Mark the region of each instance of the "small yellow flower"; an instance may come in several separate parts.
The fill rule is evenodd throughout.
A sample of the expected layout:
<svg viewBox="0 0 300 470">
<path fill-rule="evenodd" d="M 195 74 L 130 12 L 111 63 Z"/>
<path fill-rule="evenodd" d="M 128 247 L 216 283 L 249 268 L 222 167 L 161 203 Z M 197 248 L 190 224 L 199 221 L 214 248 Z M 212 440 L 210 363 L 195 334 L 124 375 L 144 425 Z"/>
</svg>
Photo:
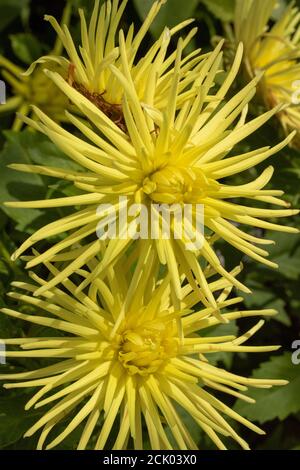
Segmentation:
<svg viewBox="0 0 300 470">
<path fill-rule="evenodd" d="M 27 314 L 5 308 L 1 310 L 3 314 L 54 330 L 57 334 L 47 337 L 27 337 L 4 340 L 8 349 L 7 358 L 41 358 L 50 360 L 50 364 L 36 370 L 0 375 L 0 380 L 14 382 L 4 384 L 5 388 L 40 388 L 26 404 L 26 409 L 48 407 L 40 418 L 24 435 L 29 436 L 41 431 L 37 449 L 50 449 L 58 445 L 79 425 L 84 424 L 77 449 L 104 449 L 108 439 L 114 437 L 113 449 L 126 449 L 132 438 L 134 449 L 142 449 L 149 438 L 152 449 L 197 449 L 197 446 L 178 412 L 178 406 L 199 425 L 219 449 L 226 449 L 221 437 L 229 436 L 245 450 L 249 446 L 235 431 L 225 418 L 233 419 L 259 434 L 265 434 L 262 430 L 238 414 L 213 395 L 215 390 L 249 402 L 254 401 L 243 393 L 250 387 L 267 387 L 286 384 L 284 380 L 254 379 L 245 378 L 210 364 L 209 355 L 216 352 L 261 352 L 277 350 L 277 346 L 247 346 L 243 345 L 264 325 L 262 320 L 241 336 L 207 336 L 206 328 L 219 325 L 219 320 L 212 316 L 212 308 L 197 309 L 198 298 L 188 284 L 182 290 L 182 311 L 175 311 L 171 299 L 170 277 L 166 277 L 153 284 L 153 271 L 156 267 L 145 252 L 137 253 L 134 260 L 122 259 L 103 280 L 97 278 L 91 285 L 89 295 L 76 294 L 76 286 L 69 280 L 65 281 L 62 288 L 47 289 L 40 298 L 34 296 L 40 285 L 45 285 L 45 281 L 32 274 L 34 283 L 14 282 L 15 291 L 8 293 L 10 297 L 36 308 L 40 314 Z M 210 283 L 210 290 L 218 292 L 218 309 L 225 309 L 239 302 L 241 298 L 227 298 L 232 288 L 227 280 L 222 278 Z M 234 311 L 224 314 L 226 321 L 249 317 L 274 315 L 274 310 Z M 181 318 L 185 339 L 179 339 L 176 324 L 177 317 Z M 132 260 L 143 266 L 142 276 L 138 270 L 130 276 Z M 56 428 L 66 417 L 68 422 L 59 433 Z M 57 268 L 47 262 L 47 266 L 55 276 Z M 18 345 L 21 351 L 10 347 Z"/>
<path fill-rule="evenodd" d="M 245 50 L 244 63 L 248 76 L 253 77 L 258 73 L 265 72 L 259 86 L 258 91 L 266 106 L 271 109 L 282 103 L 287 106 L 277 112 L 277 116 L 287 134 L 293 130 L 298 130 L 292 144 L 298 146 L 300 142 L 300 83 L 299 79 L 300 67 L 299 61 L 300 55 L 300 12 L 293 2 L 287 7 L 280 18 L 273 26 L 269 26 L 271 15 L 276 6 L 276 0 L 241 0 L 237 0 L 235 19 L 235 35 L 237 44 L 242 40 Z"/>
<path fill-rule="evenodd" d="M 35 109 L 39 122 L 25 121 L 46 134 L 63 151 L 83 168 L 80 174 L 46 166 L 12 165 L 16 169 L 70 180 L 82 191 L 81 195 L 50 200 L 8 203 L 9 206 L 24 208 L 41 208 L 65 206 L 81 206 L 82 210 L 76 210 L 69 216 L 49 224 L 32 235 L 13 255 L 14 260 L 35 243 L 51 236 L 67 232 L 69 236 L 26 264 L 28 268 L 45 261 L 69 261 L 69 265 L 44 286 L 40 288 L 39 293 L 57 284 L 80 268 L 91 258 L 99 255 L 99 263 L 79 288 L 83 289 L 96 277 L 103 274 L 133 242 L 134 235 L 138 235 L 138 226 L 131 237 L 117 237 L 106 242 L 103 254 L 103 241 L 95 238 L 84 245 L 85 239 L 95 232 L 102 216 L 97 210 L 99 204 L 110 204 L 119 218 L 120 210 L 119 196 L 126 197 L 129 204 L 140 203 L 155 211 L 157 203 L 191 205 L 196 213 L 198 204 L 204 206 L 204 223 L 210 234 L 220 237 L 250 257 L 271 267 L 278 265 L 266 259 L 268 252 L 256 244 L 265 245 L 273 242 L 242 231 L 242 225 L 289 232 L 298 232 L 294 228 L 280 225 L 264 220 L 292 215 L 299 212 L 287 209 L 288 204 L 280 199 L 282 191 L 264 189 L 272 177 L 273 167 L 266 168 L 258 178 L 241 186 L 235 186 L 223 183 L 222 179 L 248 170 L 282 149 L 290 140 L 292 136 L 272 148 L 266 147 L 245 153 L 228 155 L 238 143 L 262 126 L 277 110 L 272 110 L 246 123 L 248 101 L 255 95 L 258 78 L 254 78 L 248 85 L 225 103 L 225 97 L 239 70 L 243 52 L 240 45 L 231 70 L 224 82 L 213 95 L 208 94 L 215 82 L 222 58 L 221 43 L 204 59 L 198 77 L 190 86 L 190 97 L 178 111 L 177 103 L 180 77 L 186 73 L 182 62 L 182 41 L 179 41 L 166 107 L 161 110 L 155 109 L 154 92 L 147 105 L 140 102 L 129 68 L 125 37 L 120 34 L 120 50 L 123 73 L 112 65 L 111 69 L 124 93 L 122 105 L 126 127 L 126 132 L 113 123 L 104 113 L 56 73 L 46 72 L 86 118 L 89 126 L 67 112 L 70 122 L 83 134 L 84 139 L 65 130 L 39 110 Z M 202 249 L 187 250 L 184 237 L 176 237 L 177 233 L 172 225 L 173 234 L 169 239 L 151 239 L 151 249 L 158 257 L 161 264 L 166 265 L 171 275 L 174 299 L 180 304 L 182 272 L 196 290 L 203 289 L 202 301 L 217 308 L 215 301 L 208 287 L 200 264 L 197 259 L 200 255 L 216 272 L 230 280 L 237 288 L 250 292 L 240 282 L 231 276 L 221 264 L 207 237 L 202 237 Z M 238 203 L 239 198 L 283 206 L 280 210 L 269 209 Z M 153 87 L 154 74 L 148 75 L 148 87 Z"/>
<path fill-rule="evenodd" d="M 44 67 L 40 64 L 31 76 L 25 75 L 25 68 L 24 70 L 7 59 L 0 55 L 0 69 L 2 77 L 6 83 L 10 85 L 14 96 L 10 97 L 5 104 L 0 105 L 0 113 L 14 112 L 16 111 L 24 115 L 28 115 L 31 110 L 30 106 L 34 104 L 39 107 L 56 121 L 65 121 L 65 110 L 70 108 L 68 100 L 64 94 L 59 92 L 52 82 L 43 72 Z M 68 23 L 71 12 L 71 7 L 68 3 L 63 14 L 62 23 Z M 23 121 L 17 116 L 13 123 L 12 130 L 18 131 L 22 128 Z M 62 45 L 58 38 L 52 52 L 54 57 L 61 53 Z M 59 66 L 54 63 L 49 67 L 54 71 L 59 70 Z"/>
</svg>

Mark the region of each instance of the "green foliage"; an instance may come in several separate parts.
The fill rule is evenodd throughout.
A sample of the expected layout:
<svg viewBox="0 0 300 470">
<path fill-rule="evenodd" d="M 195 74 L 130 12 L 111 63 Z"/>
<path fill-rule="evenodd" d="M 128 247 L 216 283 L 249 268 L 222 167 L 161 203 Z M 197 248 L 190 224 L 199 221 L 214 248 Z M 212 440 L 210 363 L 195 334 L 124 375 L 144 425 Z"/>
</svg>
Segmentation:
<svg viewBox="0 0 300 470">
<path fill-rule="evenodd" d="M 0 449 L 4 449 L 14 444 L 21 439 L 26 430 L 37 420 L 41 413 L 40 411 L 25 411 L 24 407 L 27 400 L 25 396 L 19 396 L 14 393 L 6 394 L 8 395 L 0 398 Z"/>
<path fill-rule="evenodd" d="M 182 2 L 182 0 L 172 0 L 171 2 L 167 2 L 162 8 L 159 14 L 153 23 L 150 29 L 154 37 L 156 38 L 160 35 L 166 25 L 170 28 L 174 26 L 180 22 L 193 17 L 194 11 L 198 4 L 198 0 L 190 0 L 187 2 Z M 154 2 L 153 0 L 134 0 L 135 6 L 142 20 L 146 17 L 149 10 Z"/>
<path fill-rule="evenodd" d="M 41 199 L 50 197 L 50 194 L 58 188 L 51 189 L 51 184 L 53 184 L 53 180 L 36 175 L 26 173 L 22 173 L 21 179 L 22 183 L 20 185 L 20 173 L 8 167 L 8 165 L 15 163 L 42 165 L 46 160 L 49 166 L 54 166 L 67 169 L 77 169 L 77 166 L 64 156 L 46 137 L 41 134 L 26 131 L 19 133 L 15 133 L 11 131 L 6 131 L 5 134 L 7 141 L 2 151 L 0 158 L 1 186 L 0 184 L 0 202 L 15 200 Z M 28 211 L 2 206 L 2 210 L 12 219 L 17 223 L 16 228 L 27 233 L 31 233 L 34 228 L 34 223 L 38 218 L 40 223 L 44 213 L 41 209 L 29 209 Z"/>
<path fill-rule="evenodd" d="M 17 162 L 27 164 L 32 163 L 28 153 L 28 149 L 22 146 L 20 139 L 21 134 L 15 134 L 7 132 L 8 140 L 1 154 L 0 164 L 1 178 L 2 178 L 0 190 L 0 201 L 3 202 L 10 200 L 20 200 L 28 198 L 28 196 L 40 199 L 45 195 L 44 187 L 42 179 L 37 175 L 32 175 L 26 174 L 22 175 L 22 185 L 20 185 L 20 175 L 15 171 L 8 167 L 9 164 L 15 163 L 17 154 Z M 22 210 L 2 206 L 2 210 L 11 218 L 17 222 L 17 229 L 21 231 L 26 231 L 32 222 L 42 214 L 42 211 L 35 209 L 30 209 L 26 213 Z"/>
<path fill-rule="evenodd" d="M 0 32 L 12 21 L 16 18 L 21 15 L 28 6 L 29 2 L 29 0 L 0 0 Z"/>
<path fill-rule="evenodd" d="M 283 420 L 290 415 L 300 411 L 300 402 L 299 397 L 300 381 L 299 366 L 292 364 L 291 353 L 286 353 L 281 356 L 273 357 L 270 361 L 262 363 L 259 368 L 254 371 L 253 377 L 260 378 L 285 379 L 289 381 L 288 385 L 281 387 L 275 387 L 271 390 L 265 389 L 251 389 L 247 394 L 256 400 L 256 404 L 252 405 L 238 400 L 234 408 L 237 412 L 249 419 L 260 423 L 261 424 L 276 418 Z"/>
<path fill-rule="evenodd" d="M 232 21 L 234 17 L 235 0 L 200 0 L 212 14 L 217 18 L 223 21 Z"/>
<path fill-rule="evenodd" d="M 287 234 L 279 233 L 276 234 L 270 234 L 271 238 L 275 241 L 275 245 L 270 248 L 269 247 L 270 257 L 271 260 L 278 264 L 278 270 L 281 275 L 289 279 L 294 280 L 299 279 L 300 273 L 300 265 L 299 261 L 300 257 L 300 250 L 299 239 L 296 235 L 288 237 L 285 235 Z M 267 232 L 266 236 L 270 235 Z"/>
<path fill-rule="evenodd" d="M 10 36 L 11 44 L 12 49 L 16 57 L 24 63 L 29 65 L 35 60 L 41 56 L 43 51 L 42 46 L 38 39 L 34 35 L 30 33 L 17 33 L 19 34 L 14 34 Z"/>
</svg>

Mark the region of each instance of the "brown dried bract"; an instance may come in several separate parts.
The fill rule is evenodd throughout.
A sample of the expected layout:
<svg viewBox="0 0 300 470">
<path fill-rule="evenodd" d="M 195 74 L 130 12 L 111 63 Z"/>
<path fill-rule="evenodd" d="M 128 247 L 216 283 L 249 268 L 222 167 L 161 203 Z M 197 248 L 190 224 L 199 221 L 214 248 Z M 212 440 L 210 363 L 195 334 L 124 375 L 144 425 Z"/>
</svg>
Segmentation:
<svg viewBox="0 0 300 470">
<path fill-rule="evenodd" d="M 103 97 L 102 94 L 87 91 L 84 86 L 73 81 L 73 88 L 80 92 L 84 96 L 96 106 L 124 132 L 127 132 L 127 129 L 122 110 L 122 106 L 120 105 L 108 103 Z"/>
<path fill-rule="evenodd" d="M 72 87 L 84 96 L 96 106 L 119 127 L 122 131 L 127 133 L 127 129 L 121 105 L 108 103 L 103 97 L 104 92 L 101 94 L 93 92 L 89 92 L 83 85 L 79 84 L 75 81 L 75 64 L 70 63 L 68 68 L 67 81 Z"/>
<path fill-rule="evenodd" d="M 103 97 L 104 92 L 101 94 L 93 92 L 88 91 L 83 85 L 79 84 L 75 81 L 75 68 L 74 64 L 70 64 L 68 70 L 67 81 L 69 84 L 71 86 L 85 97 L 95 105 L 124 132 L 127 132 L 127 129 L 122 110 L 122 106 L 120 105 L 108 103 Z"/>
</svg>

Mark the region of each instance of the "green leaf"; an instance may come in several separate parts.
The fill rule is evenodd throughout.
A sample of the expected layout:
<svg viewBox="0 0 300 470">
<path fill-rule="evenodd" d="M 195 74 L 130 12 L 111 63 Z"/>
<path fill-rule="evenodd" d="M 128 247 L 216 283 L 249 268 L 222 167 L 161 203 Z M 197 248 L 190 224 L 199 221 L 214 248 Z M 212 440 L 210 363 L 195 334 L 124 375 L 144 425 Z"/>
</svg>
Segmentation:
<svg viewBox="0 0 300 470">
<path fill-rule="evenodd" d="M 67 169 L 78 169 L 78 166 L 69 159 L 46 137 L 41 134 L 34 133 L 28 130 L 19 133 L 9 131 L 5 132 L 7 142 L 0 156 L 0 171 L 1 175 L 0 196 L 0 202 L 10 201 L 14 200 L 18 201 L 44 199 L 47 197 L 47 188 L 50 183 L 57 182 L 52 178 L 45 178 L 35 174 L 23 173 L 9 168 L 6 166 L 13 163 L 38 164 L 60 167 Z M 16 209 L 2 206 L 2 209 L 6 214 L 17 222 L 17 229 L 21 231 L 31 232 L 32 223 L 42 216 L 46 212 L 38 209 Z M 47 215 L 47 221 L 49 222 L 49 215 Z"/>
<path fill-rule="evenodd" d="M 40 411 L 26 411 L 23 409 L 28 398 L 23 396 L 17 396 L 11 392 L 8 396 L 0 397 L 0 448 L 2 449 L 14 443 L 20 439 L 26 431 L 33 423 L 36 419 L 36 422 L 41 413 Z"/>
<path fill-rule="evenodd" d="M 291 359 L 291 353 L 286 353 L 280 356 L 274 357 L 268 362 L 262 363 L 259 368 L 254 371 L 253 377 L 258 378 L 284 379 L 289 381 L 288 385 L 279 387 L 275 387 L 271 389 L 249 389 L 247 394 L 256 400 L 256 404 L 248 404 L 238 399 L 233 409 L 250 420 L 257 421 L 261 424 L 276 418 L 283 420 L 291 414 L 296 413 L 300 410 L 299 390 L 300 388 L 300 366 L 294 365 Z"/>
<path fill-rule="evenodd" d="M 287 326 L 291 326 L 291 321 L 285 309 L 285 303 L 282 298 L 278 298 L 277 293 L 269 289 L 270 290 L 261 289 L 261 285 L 255 282 L 249 282 L 248 284 L 249 288 L 254 292 L 250 294 L 241 294 L 244 298 L 244 302 L 247 308 L 252 309 L 258 308 L 263 309 L 273 309 L 277 310 L 278 314 L 271 318 Z"/>
<path fill-rule="evenodd" d="M 20 33 L 16 34 L 10 35 L 11 46 L 13 50 L 15 55 L 23 62 L 29 65 L 38 58 L 42 55 L 43 49 L 41 44 L 39 40 L 33 35 L 29 33 Z"/>
<path fill-rule="evenodd" d="M 80 8 L 83 8 L 87 10 L 92 10 L 94 6 L 94 2 L 91 2 L 91 0 L 69 0 L 69 1 L 72 5 L 75 11 L 76 10 Z M 105 0 L 100 0 L 100 7 L 104 2 L 105 4 Z"/>
<path fill-rule="evenodd" d="M 23 147 L 19 138 L 21 134 L 11 135 L 11 140 L 7 142 L 0 156 L 0 171 L 1 175 L 0 196 L 0 203 L 19 200 L 39 199 L 43 197 L 44 193 L 44 184 L 42 179 L 38 175 L 22 174 L 7 167 L 10 163 L 23 163 L 27 164 L 32 163 L 26 147 Z M 17 222 L 17 228 L 22 231 L 43 213 L 36 209 L 26 209 L 28 210 L 9 208 L 2 205 L 2 209 L 6 214 Z"/>
<path fill-rule="evenodd" d="M 283 232 L 266 231 L 265 238 L 272 240 L 276 243 L 268 247 L 268 252 L 270 253 L 270 257 L 274 259 L 280 256 L 285 253 L 294 251 L 296 247 L 299 242 L 298 236 L 293 234 L 287 234 Z M 288 222 L 287 225 L 291 225 Z"/>
<path fill-rule="evenodd" d="M 264 307 L 264 308 L 277 310 L 278 314 L 273 317 L 274 319 L 275 320 L 285 325 L 286 326 L 291 326 L 292 323 L 285 309 L 285 302 L 280 298 L 276 298 L 268 302 Z"/>
<path fill-rule="evenodd" d="M 202 4 L 203 2 L 207 8 L 214 16 L 222 21 L 227 22 L 234 20 L 235 0 L 201 0 Z"/>
<path fill-rule="evenodd" d="M 155 20 L 151 25 L 150 30 L 154 37 L 158 38 L 165 26 L 170 27 L 170 28 L 183 21 L 192 17 L 198 4 L 198 0 L 189 0 L 188 2 L 184 2 L 181 0 L 172 0 L 163 5 L 160 11 Z M 154 2 L 154 0 L 134 0 L 134 4 L 136 9 L 142 20 L 145 19 L 150 9 Z"/>
<path fill-rule="evenodd" d="M 300 252 L 299 239 L 298 237 L 292 234 L 267 232 L 265 236 L 270 239 L 275 240 L 275 245 L 270 246 L 268 250 L 270 254 L 269 259 L 278 264 L 278 272 L 285 277 L 289 279 L 296 280 L 300 277 Z"/>
<path fill-rule="evenodd" d="M 0 31 L 2 30 L 10 23 L 16 18 L 21 15 L 23 9 L 27 7 L 29 3 L 29 0 L 0 0 Z"/>
<path fill-rule="evenodd" d="M 279 256 L 271 259 L 278 264 L 278 271 L 287 278 L 295 280 L 299 279 L 300 273 L 300 247 L 293 253 L 285 253 Z"/>
</svg>

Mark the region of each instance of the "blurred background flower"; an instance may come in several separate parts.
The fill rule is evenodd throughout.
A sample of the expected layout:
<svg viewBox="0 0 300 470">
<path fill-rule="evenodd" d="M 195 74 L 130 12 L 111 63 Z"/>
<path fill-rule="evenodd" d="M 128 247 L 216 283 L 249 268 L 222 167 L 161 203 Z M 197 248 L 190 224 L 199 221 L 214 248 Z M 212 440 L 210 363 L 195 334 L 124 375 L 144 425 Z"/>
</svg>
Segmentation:
<svg viewBox="0 0 300 470">
<path fill-rule="evenodd" d="M 68 100 L 62 93 L 58 92 L 56 88 L 43 72 L 43 65 L 38 66 L 31 75 L 25 75 L 26 69 L 14 63 L 3 55 L 0 55 L 0 76 L 10 88 L 10 95 L 5 104 L 1 105 L 0 109 L 0 113 L 14 113 L 15 116 L 12 127 L 12 131 L 19 131 L 24 123 L 15 113 L 19 113 L 23 115 L 31 115 L 31 105 L 35 104 L 42 109 L 56 121 L 65 121 L 65 111 L 69 106 Z M 33 55 L 39 51 L 41 47 L 37 38 L 31 34 L 22 34 L 12 36 L 11 43 L 13 48 L 23 62 L 31 63 Z M 71 16 L 71 4 L 67 3 L 62 15 L 62 24 L 68 24 Z M 54 46 L 50 53 L 55 57 L 60 54 L 63 46 L 59 38 L 57 38 Z M 59 70 L 59 65 L 52 62 L 49 67 L 53 70 Z"/>
<path fill-rule="evenodd" d="M 260 97 L 265 104 L 267 108 L 271 109 L 280 104 L 287 106 L 276 113 L 285 133 L 289 133 L 292 129 L 298 131 L 291 144 L 299 148 L 300 143 L 300 108 L 299 104 L 300 84 L 299 78 L 300 72 L 300 10 L 295 6 L 295 2 L 291 2 L 286 6 L 276 0 L 265 0 L 262 5 L 261 0 L 237 0 L 235 9 L 234 32 L 236 44 L 243 42 L 245 48 L 244 63 L 246 74 L 252 78 L 260 72 L 265 72 L 258 88 Z"/>
</svg>

